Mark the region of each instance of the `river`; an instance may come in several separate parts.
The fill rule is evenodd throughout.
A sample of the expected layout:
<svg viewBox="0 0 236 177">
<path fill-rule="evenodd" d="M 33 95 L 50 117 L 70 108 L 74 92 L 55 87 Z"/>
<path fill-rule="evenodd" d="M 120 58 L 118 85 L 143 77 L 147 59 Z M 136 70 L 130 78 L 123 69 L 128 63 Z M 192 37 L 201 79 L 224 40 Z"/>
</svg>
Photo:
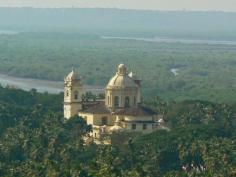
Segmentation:
<svg viewBox="0 0 236 177">
<path fill-rule="evenodd" d="M 20 32 L 15 31 L 5 30 L 0 30 L 0 35 L 15 35 L 19 33 Z"/>
<path fill-rule="evenodd" d="M 134 37 L 116 36 L 99 36 L 103 39 L 112 39 L 129 40 L 144 41 L 149 42 L 166 43 L 175 43 L 192 44 L 201 44 L 218 45 L 236 45 L 236 41 L 222 40 L 214 40 L 196 39 L 178 38 L 159 37 L 148 38 L 142 37 Z M 20 33 L 21 32 L 9 30 L 0 30 L 0 35 L 15 35 Z"/>
<path fill-rule="evenodd" d="M 0 74 L 0 84 L 5 87 L 8 86 L 24 90 L 28 91 L 32 89 L 32 88 L 37 89 L 38 92 L 46 92 L 56 94 L 62 92 L 63 92 L 63 84 L 65 84 L 61 81 L 50 81 L 34 79 L 22 78 L 14 77 L 2 74 Z M 85 85 L 84 87 L 85 91 L 90 91 L 95 94 L 103 93 L 104 91 L 104 87 L 102 86 L 97 86 Z"/>
<path fill-rule="evenodd" d="M 179 75 L 178 71 L 180 70 L 176 68 L 172 68 L 171 70 L 170 68 L 171 73 L 175 75 L 173 76 L 175 76 Z"/>
<path fill-rule="evenodd" d="M 101 36 L 102 39 L 113 39 L 126 40 L 130 40 L 143 41 L 148 42 L 165 43 L 174 43 L 191 44 L 201 44 L 218 45 L 236 45 L 236 41 L 218 40 L 213 40 L 197 39 L 193 39 L 175 38 L 164 38 L 160 37 L 148 38 L 134 37 L 130 37 L 112 36 Z"/>
</svg>

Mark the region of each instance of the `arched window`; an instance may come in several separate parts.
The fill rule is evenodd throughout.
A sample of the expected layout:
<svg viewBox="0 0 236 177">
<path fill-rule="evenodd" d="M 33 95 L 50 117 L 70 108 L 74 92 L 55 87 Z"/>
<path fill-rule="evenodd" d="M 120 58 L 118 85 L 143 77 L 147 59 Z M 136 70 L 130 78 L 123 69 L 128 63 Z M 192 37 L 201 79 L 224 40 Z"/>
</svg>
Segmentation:
<svg viewBox="0 0 236 177">
<path fill-rule="evenodd" d="M 128 96 L 126 97 L 125 98 L 125 107 L 129 107 L 130 105 L 130 101 Z"/>
<path fill-rule="evenodd" d="M 74 94 L 74 99 L 77 100 L 78 98 L 78 91 L 75 91 Z"/>
<path fill-rule="evenodd" d="M 115 107 L 119 107 L 119 97 L 117 96 L 115 96 L 114 101 L 114 105 Z"/>
<path fill-rule="evenodd" d="M 68 98 L 69 94 L 69 90 L 66 91 L 66 95 Z"/>
</svg>

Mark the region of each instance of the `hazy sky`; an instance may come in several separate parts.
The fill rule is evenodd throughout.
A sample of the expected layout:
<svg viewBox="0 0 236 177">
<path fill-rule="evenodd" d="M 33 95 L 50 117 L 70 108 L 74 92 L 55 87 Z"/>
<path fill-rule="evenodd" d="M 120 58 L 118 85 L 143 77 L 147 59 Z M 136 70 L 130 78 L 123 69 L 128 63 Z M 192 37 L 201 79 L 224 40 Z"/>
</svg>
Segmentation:
<svg viewBox="0 0 236 177">
<path fill-rule="evenodd" d="M 198 10 L 229 11 L 236 11 L 236 0 L 0 0 L 0 6 L 10 6 L 12 7 L 19 6 L 48 7 L 70 7 L 74 6 L 75 7 L 104 7 L 115 8 L 136 9 L 145 9 L 168 10 L 184 10 L 182 9 L 191 10 Z"/>
</svg>

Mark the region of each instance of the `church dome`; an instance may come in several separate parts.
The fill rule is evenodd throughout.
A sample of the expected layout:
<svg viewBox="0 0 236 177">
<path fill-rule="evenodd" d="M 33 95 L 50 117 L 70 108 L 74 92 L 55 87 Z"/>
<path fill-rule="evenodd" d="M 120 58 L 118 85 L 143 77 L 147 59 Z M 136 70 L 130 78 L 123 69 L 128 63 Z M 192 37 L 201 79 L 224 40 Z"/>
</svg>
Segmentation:
<svg viewBox="0 0 236 177">
<path fill-rule="evenodd" d="M 112 77 L 107 86 L 107 88 L 136 88 L 137 86 L 133 79 L 129 76 L 128 76 L 125 65 L 124 64 L 120 64 L 118 67 L 118 70 L 115 76 L 113 77 Z"/>
<path fill-rule="evenodd" d="M 129 76 L 127 72 L 126 67 L 124 64 L 120 64 L 118 67 L 116 74 L 111 78 L 106 87 L 105 96 L 105 103 L 107 107 L 114 109 L 126 108 L 127 107 L 136 106 L 139 101 L 140 89 L 140 85 L 134 79 Z"/>
</svg>

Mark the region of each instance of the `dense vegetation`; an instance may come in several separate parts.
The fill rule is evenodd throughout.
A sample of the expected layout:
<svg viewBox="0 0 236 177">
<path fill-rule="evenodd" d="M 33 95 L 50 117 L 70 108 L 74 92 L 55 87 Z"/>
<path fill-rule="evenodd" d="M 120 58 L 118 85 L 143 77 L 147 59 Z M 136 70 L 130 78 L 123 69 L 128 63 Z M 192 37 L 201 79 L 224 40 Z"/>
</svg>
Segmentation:
<svg viewBox="0 0 236 177">
<path fill-rule="evenodd" d="M 114 73 L 117 65 L 123 62 L 143 79 L 144 104 L 150 106 L 162 115 L 170 131 L 159 130 L 147 135 L 126 133 L 112 135 L 112 145 L 85 144 L 82 137 L 87 135 L 91 131 L 91 127 L 82 119 L 76 116 L 68 121 L 63 121 L 63 94 L 53 95 L 46 93 L 39 93 L 34 89 L 28 92 L 11 88 L 4 88 L 0 86 L 0 176 L 15 177 L 29 176 L 62 177 L 144 177 L 175 177 L 190 177 L 194 176 L 205 177 L 217 176 L 222 177 L 231 177 L 236 176 L 236 73 L 236 45 L 229 45 L 169 43 L 161 43 L 136 40 L 102 39 L 102 35 L 150 37 L 157 36 L 176 38 L 227 40 L 235 40 L 235 13 L 207 12 L 164 12 L 106 9 L 44 9 L 22 8 L 0 8 L 0 30 L 29 31 L 12 35 L 0 35 L 0 73 L 21 77 L 36 78 L 51 80 L 62 80 L 72 67 L 77 69 L 83 78 L 85 84 L 98 85 L 105 85 Z M 170 72 L 171 68 L 179 69 L 177 76 Z M 87 93 L 84 99 L 94 99 L 94 95 Z"/>
<path fill-rule="evenodd" d="M 136 136 L 130 136 L 124 141 L 115 141 L 121 143 L 116 143 L 112 145 L 94 145 L 96 144 L 85 145 L 81 137 L 87 134 L 91 129 L 81 118 L 75 117 L 65 123 L 62 119 L 62 95 L 39 94 L 33 90 L 30 92 L 26 92 L 18 90 L 0 88 L 0 123 L 1 127 L 0 138 L 0 176 L 48 176 L 52 177 L 65 176 L 95 176 L 99 177 L 122 176 L 138 177 L 145 176 L 204 176 L 208 177 L 213 176 L 236 176 L 236 160 L 236 104 L 219 104 L 201 101 L 165 102 L 158 99 L 154 99 L 146 103 L 158 111 L 163 113 L 168 126 L 172 129 L 170 131 L 159 130 L 151 134 Z M 117 134 L 116 138 L 125 136 Z"/>
<path fill-rule="evenodd" d="M 216 102 L 231 102 L 236 100 L 236 45 L 216 45 L 169 43 L 160 43 L 129 40 L 107 39 L 103 39 L 96 35 L 51 33 L 21 33 L 17 35 L 0 35 L 0 73 L 4 73 L 16 76 L 54 80 L 62 80 L 67 73 L 73 68 L 77 68 L 85 83 L 93 85 L 105 85 L 115 72 L 117 64 L 123 62 L 143 79 L 143 88 L 145 97 L 151 97 L 158 96 L 166 100 L 180 100 L 191 99 L 208 100 Z M 177 68 L 179 75 L 175 76 L 170 71 L 171 68 Z"/>
</svg>

